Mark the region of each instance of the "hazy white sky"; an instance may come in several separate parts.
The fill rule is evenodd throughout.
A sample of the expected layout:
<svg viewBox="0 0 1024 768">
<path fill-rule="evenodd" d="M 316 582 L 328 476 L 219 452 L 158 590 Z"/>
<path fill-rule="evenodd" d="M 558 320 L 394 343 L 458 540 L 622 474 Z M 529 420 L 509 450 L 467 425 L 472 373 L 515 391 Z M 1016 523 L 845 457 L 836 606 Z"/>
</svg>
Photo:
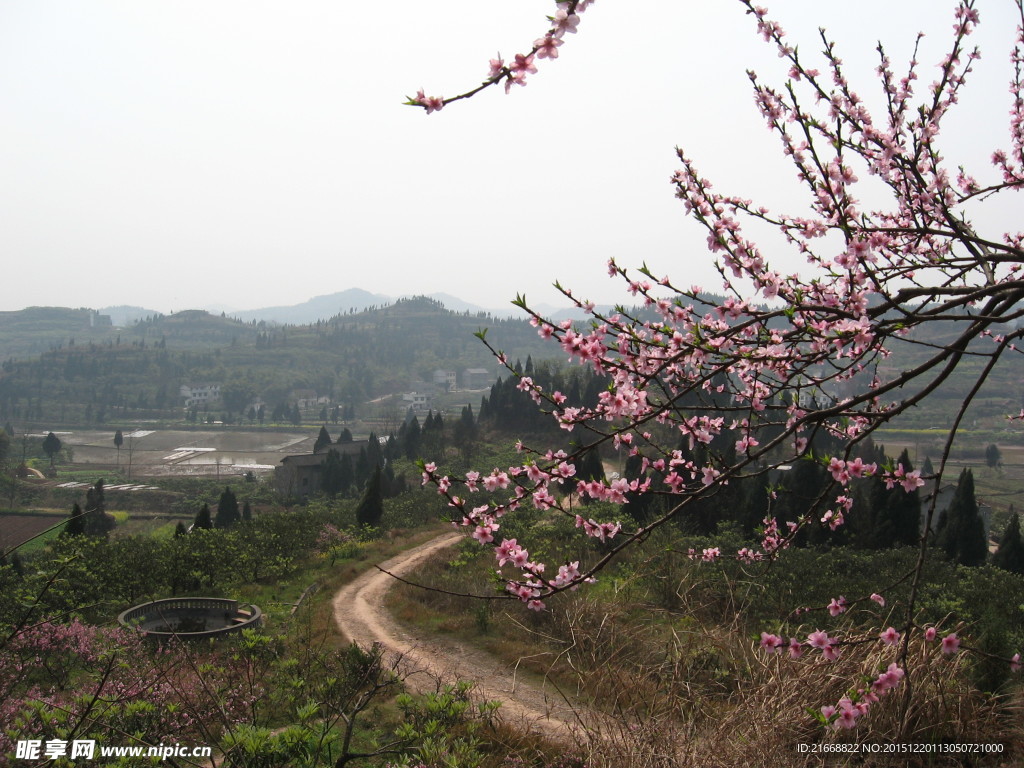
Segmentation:
<svg viewBox="0 0 1024 768">
<path fill-rule="evenodd" d="M 721 190 L 774 202 L 787 199 L 793 177 L 752 105 L 745 69 L 779 74 L 779 59 L 760 39 L 737 1 L 597 0 L 554 62 L 540 62 L 540 72 L 507 97 L 497 89 L 429 116 L 401 102 L 422 86 L 428 94 L 452 95 L 481 81 L 490 57 L 524 51 L 545 31 L 551 0 L 394 0 L 384 3 L 313 0 L 0 0 L 0 248 L 4 263 L 0 310 L 46 305 L 99 307 L 123 302 L 167 312 L 214 304 L 239 309 L 285 304 L 352 287 L 392 294 L 445 291 L 485 306 L 504 306 L 518 291 L 537 301 L 551 301 L 555 278 L 597 301 L 621 300 L 620 286 L 606 278 L 605 261 L 613 254 L 625 265 L 646 262 L 686 283 L 718 288 L 697 226 L 687 221 L 668 181 L 677 164 L 672 148 L 682 145 Z M 929 82 L 949 38 L 953 3 L 940 0 L 765 0 L 802 51 L 814 48 L 819 24 L 832 30 L 859 91 L 874 95 L 874 42 L 881 37 L 897 62 L 906 57 L 918 29 L 926 32 L 921 83 Z M 947 132 L 947 155 L 984 173 L 991 150 L 1006 145 L 1008 60 L 1015 17 L 1011 0 L 980 0 L 982 60 L 960 113 Z M 1020 228 L 1020 197 L 987 214 L 998 231 Z M 785 272 L 800 265 L 782 260 Z"/>
</svg>

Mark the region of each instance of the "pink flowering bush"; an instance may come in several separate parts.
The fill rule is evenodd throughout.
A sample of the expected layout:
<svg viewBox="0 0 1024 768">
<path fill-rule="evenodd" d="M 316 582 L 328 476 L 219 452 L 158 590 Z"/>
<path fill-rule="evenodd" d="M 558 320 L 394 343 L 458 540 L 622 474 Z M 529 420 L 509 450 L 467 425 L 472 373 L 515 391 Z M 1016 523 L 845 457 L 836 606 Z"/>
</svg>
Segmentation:
<svg viewBox="0 0 1024 768">
<path fill-rule="evenodd" d="M 560 285 L 563 295 L 591 318 L 588 325 L 551 321 L 516 299 L 538 331 L 570 359 L 609 381 L 595 406 L 578 406 L 510 365 L 500 350 L 490 347 L 530 397 L 569 435 L 583 437 L 571 451 L 519 444 L 522 460 L 514 466 L 450 477 L 432 463 L 423 465 L 423 482 L 434 485 L 481 546 L 490 548 L 507 596 L 541 612 L 553 596 L 595 580 L 623 552 L 744 478 L 762 477 L 801 462 L 814 462 L 827 471 L 829 486 L 793 519 L 764 516 L 757 546 L 727 552 L 713 543 L 690 554 L 710 566 L 723 558 L 770 564 L 810 529 L 841 531 L 855 510 L 852 483 L 876 477 L 887 491 L 913 492 L 942 478 L 953 436 L 989 374 L 1016 349 L 1024 330 L 1015 326 L 1024 292 L 1024 232 L 977 230 L 973 214 L 987 202 L 1024 188 L 1024 3 L 1014 2 L 1020 19 L 1008 74 L 1008 145 L 993 150 L 989 169 L 952 168 L 938 145 L 943 124 L 959 100 L 980 54 L 969 42 L 981 16 L 974 0 L 964 0 L 953 7 L 952 32 L 928 84 L 916 56 L 900 70 L 879 44 L 877 72 L 881 108 L 872 108 L 849 81 L 835 43 L 823 32 L 821 65 L 812 65 L 763 7 L 739 0 L 758 34 L 789 66 L 789 80 L 776 87 L 749 72 L 755 104 L 807 193 L 804 210 L 785 211 L 717 191 L 684 150 L 671 184 L 693 223 L 702 228 L 722 281 L 719 298 L 647 268 L 608 262 L 609 276 L 623 280 L 641 308 L 604 313 Z M 966 355 L 976 362 L 971 387 L 950 417 L 951 428 L 932 478 L 902 463 L 866 462 L 857 451 L 875 430 L 924 400 L 961 367 Z M 838 698 L 825 721 L 852 727 L 869 702 L 901 684 L 914 642 L 934 640 L 916 621 L 928 537 L 919 536 L 920 558 L 898 582 L 911 585 L 903 616 L 871 631 L 865 643 L 895 649 L 896 659 L 858 694 Z M 600 556 L 587 561 L 548 562 L 524 538 L 507 536 L 509 518 L 526 510 L 573 520 L 581 536 L 600 543 Z M 537 58 L 554 58 L 566 32 L 574 32 L 583 3 L 559 2 L 549 33 L 510 65 L 494 60 L 483 86 L 437 103 L 421 96 L 409 102 L 432 111 L 504 81 L 507 90 L 535 72 Z M 846 644 L 819 629 L 795 640 L 765 632 L 761 642 L 767 652 L 838 661 Z M 579 502 L 623 503 L 644 495 L 662 498 L 661 513 L 646 521 L 597 521 L 578 509 Z M 641 466 L 632 478 L 578 479 L 574 476 L 585 452 L 601 448 L 624 452 Z M 797 273 L 781 271 L 748 231 L 771 231 L 808 265 Z M 835 619 L 861 600 L 882 600 L 888 585 L 881 584 L 860 596 L 837 588 L 824 610 Z M 909 347 L 919 351 L 913 368 L 886 367 L 890 355 Z M 920 349 L 915 335 L 941 323 L 946 340 Z M 943 636 L 941 650 L 949 657 L 964 648 L 959 633 Z M 479 498 L 480 488 L 508 490 L 500 500 Z M 926 511 L 924 529 L 934 528 L 934 500 Z"/>
<path fill-rule="evenodd" d="M 158 743 L 168 735 L 210 742 L 231 724 L 249 721 L 254 715 L 253 707 L 265 694 L 262 677 L 245 673 L 254 660 L 243 655 L 202 652 L 186 648 L 158 648 L 147 646 L 141 634 L 132 630 L 91 626 L 74 619 L 66 624 L 46 622 L 18 630 L 0 649 L 0 754 L 8 754 L 18 738 L 61 738 L 74 731 L 80 738 L 116 739 L 121 744 L 126 733 L 139 743 Z"/>
<path fill-rule="evenodd" d="M 356 535 L 348 530 L 343 530 L 331 523 L 326 523 L 318 535 L 312 551 L 319 556 L 329 559 L 332 567 L 338 558 L 348 557 L 358 551 L 358 543 Z"/>
</svg>

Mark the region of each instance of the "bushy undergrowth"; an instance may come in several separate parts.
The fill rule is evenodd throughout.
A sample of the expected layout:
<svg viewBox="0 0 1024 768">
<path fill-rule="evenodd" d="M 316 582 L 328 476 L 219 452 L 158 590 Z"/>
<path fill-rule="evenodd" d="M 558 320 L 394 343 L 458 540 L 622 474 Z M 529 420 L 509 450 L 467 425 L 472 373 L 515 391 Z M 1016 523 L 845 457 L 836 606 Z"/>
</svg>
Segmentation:
<svg viewBox="0 0 1024 768">
<path fill-rule="evenodd" d="M 602 718 L 600 729 L 582 735 L 571 753 L 503 724 L 465 688 L 397 701 L 398 669 L 382 657 L 333 645 L 324 600 L 308 614 L 318 628 L 255 636 L 213 650 L 191 650 L 188 664 L 136 663 L 132 678 L 119 671 L 128 657 L 109 643 L 94 654 L 62 654 L 49 645 L 34 674 L 5 678 L 11 738 L 24 733 L 60 734 L 82 719 L 81 708 L 109 683 L 135 686 L 87 730 L 113 739 L 111 728 L 133 728 L 139 741 L 159 741 L 169 712 L 219 712 L 192 737 L 220 744 L 228 751 L 227 766 L 332 765 L 345 750 L 370 754 L 387 742 L 396 750 L 351 765 L 450 765 L 469 768 L 640 768 L 665 766 L 714 765 L 817 764 L 797 754 L 796 744 L 986 742 L 1003 744 L 1002 762 L 1022 753 L 1019 703 L 1001 658 L 1024 646 L 1024 579 L 993 568 L 959 568 L 938 557 L 928 559 L 918 622 L 960 632 L 980 654 L 945 655 L 918 635 L 906 666 L 916 694 L 911 701 L 898 691 L 881 700 L 851 733 L 824 725 L 811 714 L 850 695 L 885 668 L 894 652 L 871 638 L 858 641 L 859 626 L 885 624 L 908 596 L 900 577 L 912 567 L 917 552 L 791 549 L 773 566 L 701 561 L 698 553 L 712 542 L 659 530 L 631 554 L 603 571 L 597 584 L 551 599 L 545 612 L 524 611 L 521 604 L 457 596 L 472 583 L 479 598 L 503 596 L 504 584 L 487 552 L 470 539 L 416 577 L 444 591 L 396 589 L 399 617 L 471 641 L 518 663 L 521 674 L 545 676 Z M 251 524 L 167 538 L 63 539 L 19 567 L 0 567 L 2 619 L 19 639 L 9 652 L 35 637 L 26 627 L 51 615 L 67 622 L 66 611 L 100 622 L 138 599 L 178 592 L 234 589 L 254 600 L 254 589 L 279 589 L 283 578 L 334 579 L 399 534 L 443 518 L 447 508 L 436 493 L 413 493 L 386 502 L 380 529 L 355 530 L 354 499 L 320 500 L 287 512 L 260 515 Z M 540 556 L 553 562 L 593 562 L 605 554 L 609 544 L 577 537 L 573 520 L 530 512 L 503 520 L 504 537 L 529 536 Z M 851 640 L 831 664 L 811 652 L 794 661 L 757 648 L 760 631 L 798 637 L 819 629 Z M 885 608 L 868 599 L 835 618 L 825 608 L 839 593 L 852 600 L 890 581 Z M 187 664 L 210 671 L 215 687 L 201 696 Z M 621 516 L 616 506 L 593 504 L 585 514 L 599 521 Z M 740 534 L 725 529 L 714 541 L 715 546 L 742 546 Z M 170 683 L 151 695 L 145 692 L 149 673 Z M 66 711 L 54 716 L 54 701 Z"/>
</svg>

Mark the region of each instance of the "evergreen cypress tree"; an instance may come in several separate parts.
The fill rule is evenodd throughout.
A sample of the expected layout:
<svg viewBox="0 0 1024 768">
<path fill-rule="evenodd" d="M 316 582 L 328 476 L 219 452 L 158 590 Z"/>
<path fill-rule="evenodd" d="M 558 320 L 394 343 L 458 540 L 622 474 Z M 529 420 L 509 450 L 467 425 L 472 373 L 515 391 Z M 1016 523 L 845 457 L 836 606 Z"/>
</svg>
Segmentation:
<svg viewBox="0 0 1024 768">
<path fill-rule="evenodd" d="M 445 446 L 444 421 L 442 416 L 439 411 L 431 420 L 429 413 L 427 422 L 424 426 L 422 436 L 422 443 L 425 450 L 435 454 L 443 454 Z"/>
<path fill-rule="evenodd" d="M 332 449 L 328 451 L 321 468 L 321 488 L 328 496 L 333 497 L 342 491 L 342 473 L 341 460 L 338 451 Z"/>
<path fill-rule="evenodd" d="M 340 483 L 339 492 L 347 495 L 355 480 L 355 466 L 351 455 L 346 453 L 341 456 L 340 469 Z"/>
<path fill-rule="evenodd" d="M 242 518 L 243 522 L 251 522 L 253 518 L 252 510 L 249 501 L 245 501 L 242 510 Z"/>
<path fill-rule="evenodd" d="M 467 405 L 462 409 L 460 420 L 455 423 L 453 437 L 464 459 L 470 460 L 474 451 L 477 435 L 477 426 L 471 406 Z"/>
<path fill-rule="evenodd" d="M 214 524 L 215 528 L 227 528 L 240 521 L 241 517 L 237 500 L 230 488 L 226 487 L 219 499 Z"/>
<path fill-rule="evenodd" d="M 926 456 L 921 471 L 922 477 L 931 477 L 935 472 L 934 468 L 930 459 L 930 457 Z"/>
<path fill-rule="evenodd" d="M 568 388 L 565 393 L 567 398 L 567 405 L 574 407 L 579 407 L 582 403 L 582 394 L 578 377 L 574 377 L 570 383 Z"/>
<path fill-rule="evenodd" d="M 992 564 L 1002 569 L 1024 575 L 1024 543 L 1022 539 L 1019 514 L 1014 512 L 1003 534 L 998 548 L 992 558 Z"/>
<path fill-rule="evenodd" d="M 919 543 L 921 532 L 921 499 L 919 489 L 915 489 L 908 494 L 902 487 L 894 487 L 890 492 L 886 509 L 887 515 L 892 522 L 893 532 L 893 538 L 889 546 L 911 546 Z M 897 460 L 904 468 L 906 472 L 914 471 L 907 451 L 905 448 Z"/>
<path fill-rule="evenodd" d="M 585 451 L 581 456 L 576 467 L 576 479 L 585 481 L 605 480 L 605 474 L 599 451 L 595 446 Z M 637 479 L 630 476 L 630 459 L 640 457 L 628 456 L 627 458 L 625 472 L 628 480 Z M 639 477 L 639 467 L 636 467 L 635 474 Z"/>
<path fill-rule="evenodd" d="M 353 442 L 353 436 L 349 429 L 346 426 L 341 432 L 336 442 L 340 444 Z"/>
<path fill-rule="evenodd" d="M 187 529 L 183 522 L 179 521 L 176 526 L 174 534 L 174 538 L 179 538 L 187 535 Z"/>
<path fill-rule="evenodd" d="M 75 502 L 70 512 L 68 521 L 65 525 L 63 532 L 66 535 L 83 535 L 85 532 L 85 517 L 79 504 Z"/>
<path fill-rule="evenodd" d="M 383 458 L 380 441 L 376 434 L 371 431 L 368 438 L 367 447 L 367 457 L 368 467 L 371 472 L 376 467 L 380 466 L 384 463 Z"/>
<path fill-rule="evenodd" d="M 887 491 L 879 473 L 869 478 L 863 478 L 852 485 L 855 494 L 853 507 L 845 517 L 845 529 L 851 545 L 860 548 L 869 549 L 878 547 L 878 541 L 881 533 L 876 523 L 876 519 L 879 515 L 880 510 L 884 509 L 887 498 Z M 884 455 L 879 465 L 885 462 Z M 865 463 L 869 460 L 864 458 Z"/>
<path fill-rule="evenodd" d="M 761 526 L 764 519 L 770 512 L 774 491 L 768 475 L 751 477 L 749 482 L 744 484 L 744 497 L 743 501 L 733 518 L 740 526 L 740 530 L 744 536 L 752 536 Z"/>
<path fill-rule="evenodd" d="M 382 489 L 381 466 L 375 467 L 356 511 L 356 520 L 359 525 L 374 527 L 378 526 L 383 514 L 383 502 Z"/>
<path fill-rule="evenodd" d="M 1001 452 L 998 446 L 994 444 L 989 444 L 986 448 L 985 453 L 986 463 L 989 468 L 998 468 L 1002 463 L 1002 459 Z"/>
<path fill-rule="evenodd" d="M 961 474 L 952 500 L 948 508 L 941 516 L 936 535 L 936 546 L 942 549 L 951 560 L 966 566 L 976 566 L 984 564 L 987 553 L 987 542 L 984 535 L 984 525 L 978 510 L 973 475 L 970 469 L 964 469 Z"/>
<path fill-rule="evenodd" d="M 419 457 L 420 446 L 422 433 L 418 419 L 414 416 L 405 426 L 405 432 L 403 438 L 403 449 L 406 456 L 409 460 L 414 460 Z"/>
<path fill-rule="evenodd" d="M 361 447 L 359 454 L 354 464 L 354 471 L 353 482 L 357 487 L 365 485 L 371 474 L 371 469 L 367 455 L 367 451 L 365 447 Z"/>
<path fill-rule="evenodd" d="M 919 490 L 915 489 L 908 494 L 899 484 L 887 489 L 879 474 L 869 479 L 868 507 L 867 514 L 861 517 L 861 521 L 870 521 L 867 528 L 858 532 L 857 542 L 866 548 L 881 549 L 915 545 L 920 537 L 921 503 Z M 897 460 L 907 473 L 913 470 L 908 451 L 904 450 Z M 884 453 L 880 460 L 876 458 L 871 459 L 880 464 L 885 462 Z"/>
<path fill-rule="evenodd" d="M 106 537 L 109 531 L 115 527 L 116 522 L 112 516 L 105 513 L 104 480 L 100 479 L 87 491 L 85 508 L 83 518 L 85 535 Z"/>
<path fill-rule="evenodd" d="M 315 442 L 313 448 L 313 454 L 320 453 L 322 449 L 332 444 L 332 439 L 326 429 L 325 424 L 321 429 Z"/>
<path fill-rule="evenodd" d="M 401 493 L 403 489 L 400 479 L 396 477 L 394 473 L 393 464 L 387 462 L 382 469 L 381 474 L 381 490 L 382 498 L 393 498 Z"/>
<path fill-rule="evenodd" d="M 53 432 L 49 432 L 42 442 L 42 448 L 49 458 L 51 469 L 53 468 L 56 455 L 58 454 L 62 447 L 62 442 Z"/>
<path fill-rule="evenodd" d="M 211 530 L 213 526 L 210 510 L 208 505 L 204 503 L 197 514 L 193 526 L 193 530 L 198 529 Z"/>
<path fill-rule="evenodd" d="M 771 507 L 780 530 L 787 531 L 787 522 L 797 521 L 809 512 L 815 502 L 824 492 L 826 486 L 831 479 L 826 468 L 818 462 L 808 459 L 803 459 L 793 463 L 790 470 L 782 476 L 776 499 Z M 795 538 L 795 543 L 802 546 L 806 543 L 805 529 Z"/>
</svg>

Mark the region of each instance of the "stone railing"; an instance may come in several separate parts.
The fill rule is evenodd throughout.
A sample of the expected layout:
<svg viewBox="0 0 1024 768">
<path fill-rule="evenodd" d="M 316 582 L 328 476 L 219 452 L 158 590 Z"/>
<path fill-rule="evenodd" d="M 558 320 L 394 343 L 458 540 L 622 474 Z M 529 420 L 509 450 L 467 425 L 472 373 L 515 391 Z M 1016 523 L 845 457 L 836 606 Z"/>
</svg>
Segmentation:
<svg viewBox="0 0 1024 768">
<path fill-rule="evenodd" d="M 119 615 L 118 620 L 122 625 L 138 629 L 147 637 L 159 639 L 177 637 L 191 639 L 217 637 L 237 633 L 245 629 L 260 626 L 262 622 L 262 613 L 258 606 L 247 604 L 240 606 L 236 600 L 223 598 L 185 597 L 157 600 L 127 609 Z M 169 631 L 157 627 L 165 627 L 182 618 L 211 619 L 220 622 L 221 626 L 199 631 Z"/>
</svg>

